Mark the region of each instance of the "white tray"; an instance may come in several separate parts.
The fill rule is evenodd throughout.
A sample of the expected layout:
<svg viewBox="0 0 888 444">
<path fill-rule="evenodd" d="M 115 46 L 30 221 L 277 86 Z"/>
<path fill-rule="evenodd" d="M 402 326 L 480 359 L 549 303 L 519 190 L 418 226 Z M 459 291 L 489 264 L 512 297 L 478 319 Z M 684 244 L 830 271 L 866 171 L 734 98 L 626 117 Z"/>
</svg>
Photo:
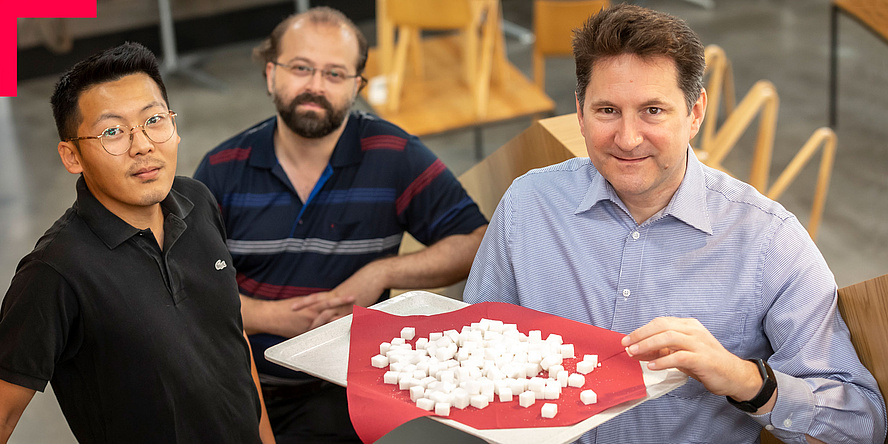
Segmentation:
<svg viewBox="0 0 888 444">
<path fill-rule="evenodd" d="M 265 357 L 270 361 L 291 369 L 304 372 L 342 386 L 346 386 L 351 322 L 350 315 L 266 349 Z M 648 400 L 656 398 L 684 384 L 688 377 L 678 370 L 652 371 L 641 365 L 647 393 L 644 397 L 617 405 L 572 426 L 556 427 L 497 429 L 479 430 L 456 421 L 435 416 L 429 418 L 492 443 L 518 444 L 523 443 L 559 443 L 572 442 L 588 431 L 610 419 Z M 397 315 L 429 315 L 453 311 L 469 304 L 432 293 L 421 291 L 412 291 L 374 305 L 370 308 Z"/>
</svg>

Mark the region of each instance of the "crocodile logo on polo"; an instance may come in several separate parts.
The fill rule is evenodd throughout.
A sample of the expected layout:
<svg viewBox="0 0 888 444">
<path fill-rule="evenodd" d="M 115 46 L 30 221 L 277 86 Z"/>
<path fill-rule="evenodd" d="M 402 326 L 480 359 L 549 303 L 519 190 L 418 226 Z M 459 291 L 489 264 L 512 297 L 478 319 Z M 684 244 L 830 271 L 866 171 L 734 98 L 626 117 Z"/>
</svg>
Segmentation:
<svg viewBox="0 0 888 444">
<path fill-rule="evenodd" d="M 220 259 L 215 262 L 215 269 L 217 270 L 221 270 L 227 267 L 227 265 L 225 261 Z"/>
</svg>

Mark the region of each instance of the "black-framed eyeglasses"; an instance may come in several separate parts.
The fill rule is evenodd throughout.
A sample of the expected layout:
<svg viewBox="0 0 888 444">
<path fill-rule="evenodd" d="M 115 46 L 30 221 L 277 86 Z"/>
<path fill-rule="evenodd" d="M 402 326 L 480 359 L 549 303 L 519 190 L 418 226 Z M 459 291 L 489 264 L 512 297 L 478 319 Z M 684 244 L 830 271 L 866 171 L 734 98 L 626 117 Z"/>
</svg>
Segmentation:
<svg viewBox="0 0 888 444">
<path fill-rule="evenodd" d="M 177 113 L 170 111 L 153 115 L 146 120 L 144 124 L 133 127 L 126 125 L 118 125 L 107 128 L 98 136 L 87 136 L 70 138 L 63 141 L 68 142 L 90 139 L 98 139 L 107 153 L 117 156 L 128 152 L 132 145 L 134 130 L 140 129 L 149 140 L 155 143 L 163 143 L 169 140 L 175 132 L 176 128 L 175 120 Z"/>
<path fill-rule="evenodd" d="M 334 84 L 340 84 L 350 79 L 358 78 L 363 83 L 366 79 L 359 74 L 350 75 L 345 68 L 335 67 L 327 69 L 322 69 L 303 63 L 286 64 L 272 61 L 274 65 L 284 68 L 291 72 L 294 76 L 302 78 L 309 78 L 313 76 L 315 72 L 319 72 L 325 81 Z"/>
</svg>

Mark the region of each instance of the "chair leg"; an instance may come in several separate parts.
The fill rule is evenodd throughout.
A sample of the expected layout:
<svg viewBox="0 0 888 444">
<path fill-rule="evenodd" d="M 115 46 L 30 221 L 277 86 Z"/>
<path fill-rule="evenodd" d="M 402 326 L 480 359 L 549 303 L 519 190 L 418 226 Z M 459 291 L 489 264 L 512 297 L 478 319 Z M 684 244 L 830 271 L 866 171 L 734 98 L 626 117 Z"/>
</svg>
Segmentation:
<svg viewBox="0 0 888 444">
<path fill-rule="evenodd" d="M 411 33 L 407 27 L 402 26 L 398 28 L 398 39 L 395 51 L 393 65 L 389 75 L 388 84 L 387 107 L 390 112 L 395 113 L 399 111 L 400 99 L 404 78 L 404 74 L 406 67 L 406 60 Z"/>
</svg>

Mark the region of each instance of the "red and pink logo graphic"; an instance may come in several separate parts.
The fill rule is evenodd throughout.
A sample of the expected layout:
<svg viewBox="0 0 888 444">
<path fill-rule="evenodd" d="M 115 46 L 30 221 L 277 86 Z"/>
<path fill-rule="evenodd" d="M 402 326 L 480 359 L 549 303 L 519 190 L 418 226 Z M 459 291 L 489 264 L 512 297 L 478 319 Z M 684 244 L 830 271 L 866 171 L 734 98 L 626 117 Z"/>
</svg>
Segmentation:
<svg viewBox="0 0 888 444">
<path fill-rule="evenodd" d="M 28 1 L 6 1 L 0 9 L 0 96 L 16 96 L 17 92 L 17 18 L 96 18 L 96 0 L 30 0 Z"/>
</svg>

